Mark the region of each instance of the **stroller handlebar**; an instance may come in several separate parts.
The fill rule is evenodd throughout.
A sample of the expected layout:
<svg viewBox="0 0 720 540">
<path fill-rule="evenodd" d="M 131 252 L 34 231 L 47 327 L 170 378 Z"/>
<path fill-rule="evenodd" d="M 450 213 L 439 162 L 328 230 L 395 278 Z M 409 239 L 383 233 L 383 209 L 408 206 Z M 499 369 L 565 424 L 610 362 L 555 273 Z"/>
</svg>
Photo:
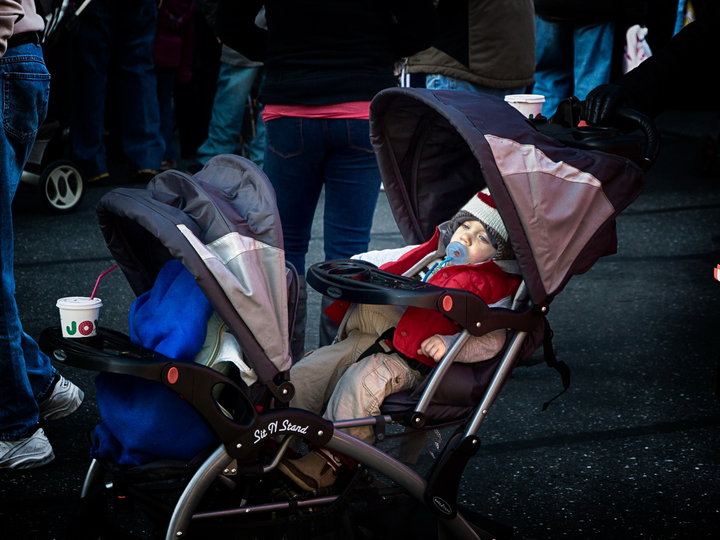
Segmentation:
<svg viewBox="0 0 720 540">
<path fill-rule="evenodd" d="M 315 264 L 308 269 L 307 283 L 326 296 L 351 303 L 382 304 L 419 307 L 440 312 L 476 336 L 483 335 L 493 330 L 505 328 L 527 331 L 533 330 L 541 321 L 541 316 L 538 310 L 533 309 L 523 312 L 497 308 L 491 308 L 479 297 L 471 292 L 459 289 L 443 288 L 408 277 L 396 275 L 379 269 L 374 265 L 364 261 L 348 259 L 342 259 Z"/>
<path fill-rule="evenodd" d="M 642 132 L 646 140 L 642 160 L 639 164 L 645 171 L 656 159 L 659 151 L 660 143 L 660 138 L 658 130 L 651 118 L 633 109 L 627 108 L 621 108 L 616 113 L 620 121 L 624 121 L 637 128 Z"/>
<path fill-rule="evenodd" d="M 605 125 L 591 125 L 581 122 L 584 104 L 574 96 L 561 101 L 555 114 L 549 120 L 542 117 L 532 122 L 537 130 L 556 139 L 567 146 L 588 150 L 595 150 L 627 157 L 645 171 L 655 162 L 661 145 L 659 132 L 653 120 L 637 110 L 625 107 L 616 110 Z"/>
</svg>

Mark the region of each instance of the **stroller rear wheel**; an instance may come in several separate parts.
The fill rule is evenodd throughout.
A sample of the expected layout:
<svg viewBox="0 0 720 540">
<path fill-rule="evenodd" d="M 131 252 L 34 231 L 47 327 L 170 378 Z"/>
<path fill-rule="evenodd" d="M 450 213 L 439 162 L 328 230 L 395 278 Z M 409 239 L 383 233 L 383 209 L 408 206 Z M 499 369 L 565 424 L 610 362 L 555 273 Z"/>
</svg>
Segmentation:
<svg viewBox="0 0 720 540">
<path fill-rule="evenodd" d="M 56 160 L 45 167 L 38 181 L 38 193 L 46 207 L 51 211 L 57 213 L 66 213 L 74 210 L 82 200 L 85 192 L 85 183 L 79 170 L 72 162 L 65 160 Z"/>
</svg>

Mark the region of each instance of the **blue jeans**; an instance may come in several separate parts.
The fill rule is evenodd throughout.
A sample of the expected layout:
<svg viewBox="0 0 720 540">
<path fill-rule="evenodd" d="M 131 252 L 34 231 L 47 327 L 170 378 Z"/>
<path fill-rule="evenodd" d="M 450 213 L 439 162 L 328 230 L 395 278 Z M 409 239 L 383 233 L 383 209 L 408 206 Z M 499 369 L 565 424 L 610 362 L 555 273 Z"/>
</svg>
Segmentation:
<svg viewBox="0 0 720 540">
<path fill-rule="evenodd" d="M 39 127 L 46 115 L 50 81 L 50 76 L 45 66 L 41 48 L 33 43 L 8 49 L 0 61 L 0 80 L 2 84 L 0 95 L 0 114 L 2 118 L 2 131 L 0 135 L 0 265 L 2 273 L 2 282 L 0 294 L 0 440 L 17 439 L 29 428 L 38 422 L 39 410 L 37 401 L 47 393 L 54 377 L 54 370 L 48 357 L 41 352 L 34 340 L 23 331 L 15 298 L 13 222 L 11 206 L 23 169 L 33 145 Z"/>
<path fill-rule="evenodd" d="M 324 259 L 344 258 L 367 251 L 381 180 L 375 155 L 369 139 L 369 124 L 368 120 L 342 119 L 314 119 L 285 117 L 267 121 L 267 146 L 265 154 L 264 170 L 275 189 L 284 235 L 286 257 L 303 276 L 305 272 L 305 258 L 309 245 L 314 214 L 322 189 L 325 189 L 324 223 Z"/>
<path fill-rule="evenodd" d="M 559 22 L 550 22 L 536 16 L 536 68 L 533 92 L 545 96 L 542 114 L 549 118 L 554 114 L 560 101 L 568 97 L 575 96 L 582 101 L 592 89 L 609 81 L 610 75 L 614 34 L 614 23 L 608 23 L 581 25 Z"/>
<path fill-rule="evenodd" d="M 208 137 L 198 149 L 198 161 L 204 164 L 216 155 L 234 153 L 241 154 L 240 141 L 247 101 L 260 68 L 236 66 L 221 62 L 211 119 L 208 130 Z M 264 152 L 265 131 L 261 120 L 258 116 L 256 133 L 249 147 L 249 158 L 261 166 Z M 261 151 L 253 150 L 260 147 Z"/>
<path fill-rule="evenodd" d="M 492 95 L 501 98 L 510 94 L 514 94 L 525 93 L 526 87 L 506 88 L 495 88 L 487 86 L 479 85 L 463 80 L 439 74 L 427 74 L 425 84 L 426 88 L 434 90 L 457 90 L 480 93 L 488 95 Z"/>
<path fill-rule="evenodd" d="M 108 78 L 112 75 L 119 104 L 120 138 L 125 155 L 137 169 L 159 169 L 165 150 L 161 133 L 154 67 L 152 55 L 157 17 L 157 0 L 93 0 L 78 18 L 72 37 L 73 88 L 71 93 L 73 109 L 70 125 L 70 150 L 73 158 L 87 176 L 91 177 L 108 172 L 104 135 Z"/>
<path fill-rule="evenodd" d="M 156 78 L 158 105 L 160 124 L 160 129 L 163 139 L 165 147 L 164 159 L 169 160 L 176 160 L 177 154 L 173 146 L 173 138 L 175 122 L 174 102 L 174 91 L 177 72 L 177 68 L 168 68 L 156 67 Z"/>
</svg>

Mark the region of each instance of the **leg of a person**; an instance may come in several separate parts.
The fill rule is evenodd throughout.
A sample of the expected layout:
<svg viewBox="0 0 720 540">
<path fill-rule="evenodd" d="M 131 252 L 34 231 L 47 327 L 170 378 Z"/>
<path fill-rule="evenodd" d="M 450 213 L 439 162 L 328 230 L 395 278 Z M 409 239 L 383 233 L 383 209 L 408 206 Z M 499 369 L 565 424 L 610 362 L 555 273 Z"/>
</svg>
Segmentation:
<svg viewBox="0 0 720 540">
<path fill-rule="evenodd" d="M 256 117 L 255 129 L 255 133 L 249 147 L 249 158 L 259 166 L 263 168 L 263 162 L 266 144 L 266 128 L 261 115 L 261 110 L 258 110 Z"/>
<path fill-rule="evenodd" d="M 214 32 L 207 21 L 199 2 L 195 2 L 192 76 L 191 81 L 178 83 L 176 87 L 176 94 L 177 128 L 182 158 L 195 159 L 198 147 L 207 139 L 209 126 L 220 65 L 221 47 Z"/>
<path fill-rule="evenodd" d="M 344 258 L 367 251 L 369 245 L 371 228 L 380 188 L 381 179 L 375 155 L 370 143 L 368 122 L 364 120 L 354 120 L 335 119 L 326 120 L 332 143 L 332 150 L 328 157 L 325 170 L 324 248 L 325 260 Z M 319 326 L 319 346 L 332 342 L 337 329 L 321 311 Z M 323 307 L 328 304 L 328 300 L 324 300 Z"/>
<path fill-rule="evenodd" d="M 434 90 L 457 90 L 487 94 L 502 98 L 506 95 L 522 93 L 526 90 L 525 87 L 509 88 L 495 88 L 487 86 L 479 85 L 470 82 L 440 74 L 427 74 L 425 84 L 426 88 Z"/>
<path fill-rule="evenodd" d="M 535 80 L 533 92 L 545 96 L 542 114 L 547 117 L 551 117 L 556 111 L 559 102 L 573 94 L 572 65 L 573 58 L 572 45 L 572 28 L 567 24 L 547 21 L 536 16 L 536 63 Z"/>
<path fill-rule="evenodd" d="M 48 357 L 40 352 L 35 342 L 23 332 L 15 299 L 13 223 L 11 205 L 25 163 L 33 144 L 38 128 L 46 116 L 50 76 L 43 62 L 41 47 L 31 44 L 10 48 L 0 60 L 2 88 L 0 96 L 3 126 L 0 136 L 0 265 L 2 276 L 0 295 L 0 440 L 15 440 L 37 422 L 39 411 L 37 400 L 43 397 L 53 383 L 54 371 Z"/>
<path fill-rule="evenodd" d="M 117 48 L 117 65 L 121 90 L 120 100 L 123 149 L 127 157 L 138 170 L 158 170 L 165 151 L 163 139 L 160 130 L 160 119 L 157 99 L 153 99 L 157 92 L 152 53 L 157 19 L 157 0 L 138 0 L 131 5 L 116 0 Z"/>
<path fill-rule="evenodd" d="M 341 340 L 330 345 L 320 347 L 297 363 L 291 370 L 291 379 L 296 385 L 296 398 L 292 405 L 312 410 L 323 405 L 329 398 L 339 379 L 348 367 L 354 363 L 388 329 L 396 326 L 404 310 L 403 306 L 356 304 L 351 306 Z"/>
<path fill-rule="evenodd" d="M 198 161 L 204 165 L 211 157 L 220 154 L 236 153 L 238 148 L 248 96 L 259 68 L 237 66 L 221 63 L 210 124 L 208 130 L 208 137 L 198 149 Z"/>
<path fill-rule="evenodd" d="M 161 68 L 156 68 L 157 91 L 159 112 L 161 131 L 165 145 L 165 150 L 164 159 L 171 160 L 175 159 L 175 154 L 173 148 L 174 115 L 173 98 L 176 74 L 175 68 Z"/>
<path fill-rule="evenodd" d="M 357 120 L 333 119 L 324 121 L 332 148 L 325 165 L 324 251 L 326 260 L 349 257 L 368 250 L 371 228 L 379 194 L 381 179 L 375 154 L 369 139 L 369 123 L 365 120 Z"/>
<path fill-rule="evenodd" d="M 289 117 L 273 119 L 266 124 L 267 142 L 263 168 L 274 188 L 283 231 L 286 260 L 293 265 L 303 279 L 305 274 L 305 257 L 309 246 L 312 224 L 323 182 L 321 165 L 325 154 L 323 141 L 320 136 L 321 132 L 321 120 Z M 307 303 L 301 298 L 291 339 L 291 349 L 295 362 L 302 357 L 305 347 L 305 340 Z"/>
<path fill-rule="evenodd" d="M 91 178 L 108 172 L 104 140 L 105 110 L 109 61 L 111 53 L 112 35 L 111 19 L 112 13 L 111 5 L 115 0 L 95 0 L 89 4 L 77 20 L 72 36 L 72 85 L 71 98 L 73 113 L 70 117 L 70 127 L 69 142 L 71 157 L 87 177 Z"/>
<path fill-rule="evenodd" d="M 350 366 L 338 382 L 336 387 L 329 400 L 324 417 L 331 421 L 335 421 L 376 416 L 380 414 L 380 406 L 387 395 L 416 387 L 422 379 L 422 375 L 408 367 L 407 363 L 395 354 L 384 354 L 380 353 L 369 356 Z M 373 442 L 373 428 L 368 425 L 344 430 L 349 434 L 369 443 Z"/>
<path fill-rule="evenodd" d="M 276 118 L 266 124 L 267 134 L 267 147 L 264 163 L 264 170 L 275 190 L 278 208 L 282 224 L 285 246 L 286 258 L 296 269 L 300 275 L 305 275 L 305 258 L 309 245 L 313 220 L 319 198 L 323 185 L 323 163 L 325 159 L 325 140 L 323 134 L 323 120 L 291 117 Z"/>
<path fill-rule="evenodd" d="M 575 27 L 573 35 L 574 41 L 574 95 L 581 101 L 585 99 L 590 91 L 599 85 L 609 83 L 612 65 L 612 56 L 614 36 L 614 22 Z"/>
<path fill-rule="evenodd" d="M 291 406 L 308 410 L 320 415 L 324 405 L 332 393 L 338 381 L 349 367 L 355 363 L 358 357 L 374 343 L 377 335 L 363 333 L 356 330 L 350 333 L 346 338 L 331 345 L 321 347 L 304 357 L 290 369 L 290 379 L 295 388 L 295 395 L 291 402 Z"/>
</svg>

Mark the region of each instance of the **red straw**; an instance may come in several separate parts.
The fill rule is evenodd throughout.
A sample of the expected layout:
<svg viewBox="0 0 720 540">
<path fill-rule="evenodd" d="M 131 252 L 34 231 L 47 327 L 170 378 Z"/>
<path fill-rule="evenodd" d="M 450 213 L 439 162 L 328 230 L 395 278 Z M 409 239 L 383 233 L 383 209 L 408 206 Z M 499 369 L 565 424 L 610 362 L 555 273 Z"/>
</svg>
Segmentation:
<svg viewBox="0 0 720 540">
<path fill-rule="evenodd" d="M 90 299 L 94 299 L 97 289 L 102 278 L 118 267 L 117 263 L 116 265 L 111 266 L 110 268 L 103 272 L 98 276 L 91 294 Z"/>
</svg>

